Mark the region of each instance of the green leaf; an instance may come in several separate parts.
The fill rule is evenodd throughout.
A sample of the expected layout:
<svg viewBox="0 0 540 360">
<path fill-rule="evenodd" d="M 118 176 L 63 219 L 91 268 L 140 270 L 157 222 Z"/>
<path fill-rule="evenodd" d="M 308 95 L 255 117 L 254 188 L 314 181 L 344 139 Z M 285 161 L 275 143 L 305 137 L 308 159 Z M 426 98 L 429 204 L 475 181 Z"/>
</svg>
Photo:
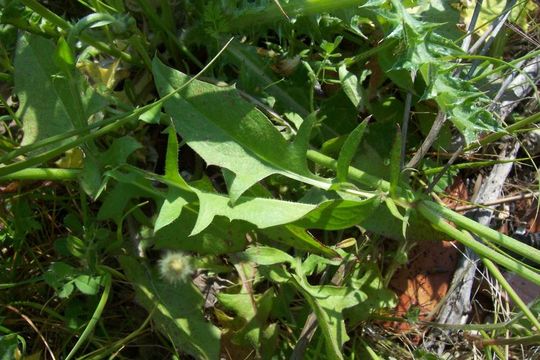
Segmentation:
<svg viewBox="0 0 540 360">
<path fill-rule="evenodd" d="M 327 56 L 331 54 L 336 50 L 343 39 L 343 36 L 337 36 L 332 43 L 325 40 L 322 41 L 321 45 L 321 49 L 323 49 Z"/>
<path fill-rule="evenodd" d="M 492 114 L 485 109 L 485 105 L 489 100 L 468 81 L 462 80 L 452 75 L 450 70 L 435 72 L 428 74 L 424 73 L 424 77 L 429 77 L 429 85 L 422 98 L 429 99 L 434 99 L 442 110 L 447 114 L 452 122 L 464 137 L 466 143 L 469 144 L 477 139 L 478 135 L 483 132 L 494 132 L 503 130 Z"/>
<path fill-rule="evenodd" d="M 273 244 L 267 240 L 275 241 L 300 250 L 318 254 L 329 257 L 338 257 L 339 255 L 336 251 L 326 246 L 318 241 L 302 227 L 288 224 L 288 225 L 277 226 L 263 229 L 256 230 L 257 234 L 261 235 L 256 239 L 261 243 L 266 243 Z"/>
<path fill-rule="evenodd" d="M 159 211 L 159 213 L 155 223 L 154 230 L 156 232 L 162 228 L 170 224 L 180 216 L 183 208 L 188 202 L 183 196 L 184 192 L 176 188 L 171 187 L 167 193 L 166 197 Z"/>
<path fill-rule="evenodd" d="M 378 56 L 382 63 L 389 64 L 382 67 L 388 70 L 391 68 L 397 70 L 403 69 L 415 72 L 424 64 L 437 64 L 442 63 L 440 57 L 448 55 L 458 55 L 463 53 L 461 49 L 453 42 L 433 32 L 440 25 L 424 21 L 419 21 L 415 15 L 409 13 L 401 1 L 393 0 L 391 2 L 394 8 L 392 13 L 381 9 L 378 13 L 383 16 L 393 24 L 392 32 L 387 35 L 387 39 L 398 39 L 399 43 L 395 46 L 385 49 Z M 392 56 L 388 58 L 388 50 Z"/>
<path fill-rule="evenodd" d="M 161 104 L 157 104 L 159 105 L 152 106 L 138 118 L 142 121 L 149 124 L 159 124 L 161 119 Z"/>
<path fill-rule="evenodd" d="M 133 258 L 122 255 L 119 260 L 127 278 L 135 289 L 138 302 L 151 314 L 157 329 L 164 334 L 165 338 L 170 339 L 176 348 L 188 353 L 198 359 L 219 359 L 220 349 L 220 330 L 205 319 L 202 310 L 204 298 L 192 282 L 181 282 L 173 286 L 160 280 L 158 276 L 144 265 Z"/>
<path fill-rule="evenodd" d="M 102 281 L 102 277 L 100 276 L 78 275 L 74 280 L 74 284 L 77 288 L 81 292 L 86 295 L 94 295 L 98 293 Z"/>
<path fill-rule="evenodd" d="M 256 348 L 260 347 L 262 332 L 266 326 L 266 324 L 275 296 L 273 289 L 271 288 L 260 295 L 246 293 L 234 294 L 218 293 L 217 297 L 220 303 L 225 307 L 231 310 L 241 318 L 243 323 L 242 327 L 234 335 L 233 340 L 239 344 L 244 344 L 247 339 L 249 343 Z"/>
<path fill-rule="evenodd" d="M 116 138 L 106 151 L 100 154 L 99 161 L 103 167 L 107 166 L 111 167 L 122 164 L 126 163 L 129 156 L 134 152 L 143 146 L 134 138 L 130 136 L 124 136 L 119 138 Z"/>
<path fill-rule="evenodd" d="M 262 246 L 257 246 L 255 247 L 251 247 L 242 253 L 243 260 L 250 261 L 254 262 L 260 265 L 271 265 L 281 263 L 295 264 L 295 259 L 288 254 L 278 249 L 272 247 Z"/>
<path fill-rule="evenodd" d="M 46 282 L 48 284 L 56 290 L 57 294 L 60 298 L 66 298 L 70 296 L 73 291 L 74 287 L 72 279 L 78 275 L 78 271 L 71 266 L 62 262 L 56 262 L 52 264 L 44 275 L 44 279 Z"/>
<path fill-rule="evenodd" d="M 362 89 L 359 83 L 357 76 L 347 70 L 346 65 L 342 64 L 339 68 L 338 72 L 340 80 L 343 90 L 354 106 L 358 108 L 360 106 L 362 99 Z"/>
<path fill-rule="evenodd" d="M 343 359 L 341 348 L 345 342 L 349 340 L 346 330 L 343 315 L 343 310 L 354 306 L 367 299 L 366 294 L 359 290 L 351 286 L 345 287 L 340 287 L 328 285 L 318 286 L 310 285 L 302 276 L 292 275 L 297 288 L 302 294 L 309 304 L 316 316 L 320 328 L 325 339 L 328 359 Z"/>
<path fill-rule="evenodd" d="M 21 358 L 21 353 L 18 347 L 18 341 L 17 334 L 13 333 L 1 336 L 0 337 L 0 360 L 11 360 Z"/>
<path fill-rule="evenodd" d="M 23 121 L 24 136 L 21 145 L 27 145 L 46 138 L 63 133 L 86 124 L 88 117 L 100 109 L 106 104 L 103 98 L 90 88 L 76 69 L 65 48 L 66 44 L 60 43 L 61 48 L 57 51 L 56 47 L 50 40 L 34 35 L 26 34 L 20 38 L 16 51 L 14 73 L 15 91 L 20 101 L 20 105 L 16 115 Z M 56 53 L 63 61 L 54 58 Z"/>
<path fill-rule="evenodd" d="M 405 221 L 405 218 L 401 214 L 398 209 L 393 199 L 388 197 L 389 198 L 385 198 L 385 203 L 388 209 L 392 215 L 393 216 L 398 219 L 402 221 Z"/>
<path fill-rule="evenodd" d="M 294 225 L 312 229 L 334 230 L 345 229 L 358 224 L 362 224 L 363 221 L 371 216 L 373 212 L 380 204 L 380 199 L 377 195 L 368 199 L 359 201 L 353 200 L 332 200 L 321 203 L 318 207 L 307 214 L 301 219 L 295 222 Z"/>
<path fill-rule="evenodd" d="M 180 216 L 182 209 L 188 202 L 184 194 L 186 192 L 174 187 L 170 187 L 157 218 L 155 224 L 154 231 L 157 231 L 163 227 L 171 223 Z M 179 173 L 178 154 L 178 141 L 176 132 L 173 126 L 171 125 L 168 131 L 168 143 L 165 164 L 165 178 L 177 184 L 176 185 L 185 189 L 190 189 L 189 185 L 184 180 Z"/>
<path fill-rule="evenodd" d="M 196 234 L 202 231 L 211 223 L 215 216 L 223 216 L 233 220 L 242 220 L 253 224 L 259 228 L 264 228 L 291 223 L 301 218 L 317 207 L 315 205 L 289 202 L 280 200 L 260 198 L 242 197 L 238 200 L 234 206 L 230 206 L 230 199 L 222 195 L 203 192 L 193 188 L 200 200 L 199 215 L 191 234 Z"/>
<path fill-rule="evenodd" d="M 174 182 L 188 190 L 189 186 L 182 177 L 179 172 L 179 164 L 178 160 L 179 150 L 179 146 L 176 131 L 173 124 L 168 129 L 168 143 L 166 155 L 165 168 L 165 178 Z"/>
<path fill-rule="evenodd" d="M 365 119 L 362 123 L 357 126 L 349 135 L 345 141 L 341 150 L 339 154 L 336 173 L 336 180 L 339 182 L 345 182 L 347 181 L 349 166 L 350 166 L 359 145 L 362 140 L 364 133 L 368 123 L 368 119 Z"/>
<path fill-rule="evenodd" d="M 236 221 L 232 223 L 222 217 L 216 217 L 212 223 L 203 231 L 195 235 L 190 235 L 197 219 L 197 213 L 190 207 L 185 207 L 181 214 L 175 221 L 156 232 L 154 237 L 155 247 L 162 249 L 174 249 L 197 252 L 201 254 L 210 254 L 217 255 L 240 251 L 244 249 L 246 245 L 246 233 L 252 229 L 252 226 L 244 222 Z"/>
<path fill-rule="evenodd" d="M 325 188 L 329 188 L 329 182 L 311 173 L 307 166 L 306 156 L 309 131 L 313 121 L 304 121 L 295 142 L 289 144 L 263 114 L 252 105 L 241 98 L 232 87 L 220 87 L 195 80 L 171 99 L 165 103 L 165 110 L 173 119 L 176 129 L 185 141 L 210 165 L 217 165 L 232 171 L 235 175 L 230 188 L 230 197 L 233 202 L 237 200 L 241 194 L 254 184 L 272 174 L 280 174 L 313 185 Z M 189 76 L 164 65 L 156 58 L 153 62 L 153 74 L 160 96 L 164 96 L 189 81 Z"/>
<path fill-rule="evenodd" d="M 76 62 L 73 54 L 69 46 L 64 38 L 60 37 L 57 44 L 57 50 L 55 56 L 56 61 L 58 66 L 62 69 L 64 73 L 69 73 L 75 66 Z"/>
<path fill-rule="evenodd" d="M 68 235 L 65 239 L 65 245 L 68 252 L 73 256 L 77 258 L 83 259 L 85 257 L 87 248 L 85 243 L 84 242 L 84 241 L 77 237 L 72 235 Z"/>
</svg>

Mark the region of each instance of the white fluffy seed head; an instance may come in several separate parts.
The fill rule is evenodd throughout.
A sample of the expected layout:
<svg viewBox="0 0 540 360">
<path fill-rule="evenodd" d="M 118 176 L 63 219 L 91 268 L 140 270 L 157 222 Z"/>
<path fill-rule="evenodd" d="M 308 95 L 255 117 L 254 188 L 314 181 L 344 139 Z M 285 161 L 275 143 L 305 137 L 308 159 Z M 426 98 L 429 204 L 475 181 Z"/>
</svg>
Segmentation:
<svg viewBox="0 0 540 360">
<path fill-rule="evenodd" d="M 191 264 L 191 257 L 181 252 L 174 252 L 170 251 L 165 254 L 158 262 L 159 270 L 161 277 L 166 281 L 172 284 L 175 284 L 181 282 L 186 282 L 193 270 Z"/>
</svg>

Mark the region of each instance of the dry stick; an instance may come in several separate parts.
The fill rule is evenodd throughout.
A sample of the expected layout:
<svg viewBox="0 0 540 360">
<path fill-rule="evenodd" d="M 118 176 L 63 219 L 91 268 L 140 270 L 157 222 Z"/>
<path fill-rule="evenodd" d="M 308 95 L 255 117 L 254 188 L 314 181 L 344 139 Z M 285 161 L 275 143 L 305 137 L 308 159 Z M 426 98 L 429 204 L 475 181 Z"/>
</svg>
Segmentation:
<svg viewBox="0 0 540 360">
<path fill-rule="evenodd" d="M 449 160 L 445 165 L 443 169 L 437 174 L 429 185 L 427 191 L 427 193 L 431 193 L 432 191 L 435 186 L 450 167 L 455 161 L 462 153 L 464 148 L 464 144 L 461 144 L 458 149 L 454 152 Z"/>
<path fill-rule="evenodd" d="M 416 168 L 417 166 L 429 150 L 431 146 L 436 139 L 438 135 L 441 130 L 443 125 L 446 120 L 446 116 L 444 112 L 440 110 L 437 115 L 435 120 L 428 134 L 419 149 L 410 161 L 407 163 L 406 168 Z"/>
<path fill-rule="evenodd" d="M 470 248 L 466 247 L 464 256 L 460 257 L 446 300 L 440 309 L 436 322 L 446 324 L 465 324 L 468 318 L 471 307 L 471 295 L 475 276 L 477 269 L 478 256 Z M 498 198 L 506 178 L 512 167 L 512 163 L 504 163 L 495 165 L 491 173 L 484 183 L 483 183 L 476 201 L 481 202 L 487 202 Z M 484 226 L 489 226 L 493 212 L 493 209 L 483 209 L 470 216 Z M 509 153 L 503 152 L 500 158 L 514 158 L 519 148 L 519 142 L 511 145 Z M 433 339 L 430 345 L 437 353 L 441 354 L 444 350 L 444 346 Z"/>
<path fill-rule="evenodd" d="M 493 206 L 516 201 L 521 200 L 533 198 L 539 195 L 535 193 L 531 193 L 523 194 L 523 193 L 518 195 L 510 196 L 503 198 L 478 204 L 465 205 L 461 206 L 455 208 L 454 211 L 459 212 L 467 211 L 481 207 Z"/>
<path fill-rule="evenodd" d="M 515 3 L 515 0 L 510 0 L 512 1 L 507 1 L 507 3 L 504 10 L 490 26 L 490 29 L 485 32 L 476 42 L 470 49 L 470 54 L 475 52 L 483 45 L 486 40 L 500 24 L 505 22 L 510 11 Z M 489 46 L 492 43 L 488 40 Z M 494 35 L 491 37 L 493 38 L 496 36 Z"/>
<path fill-rule="evenodd" d="M 471 249 L 465 248 L 465 255 L 461 256 L 445 301 L 439 312 L 438 323 L 464 324 L 468 318 L 468 314 L 471 308 L 471 293 L 477 266 L 478 257 Z M 498 198 L 505 180 L 514 164 L 510 162 L 505 164 L 498 164 L 494 166 L 488 178 L 482 185 L 477 202 L 490 202 Z M 510 5 L 513 1 L 509 0 L 504 12 L 498 17 L 497 22 L 492 25 L 492 31 L 487 31 L 482 38 L 471 48 L 470 52 L 476 51 L 485 39 L 492 34 L 492 38 L 483 46 L 482 53 L 487 51 L 496 35 L 500 30 L 508 17 Z M 483 225 L 489 226 L 493 210 L 487 208 L 486 211 L 473 214 L 473 218 Z M 494 101 L 500 99 L 510 85 L 521 82 L 518 75 L 511 81 L 504 81 Z M 444 351 L 444 347 L 431 337 L 430 341 L 425 342 L 427 347 L 432 348 L 440 354 Z M 515 142 L 511 148 L 507 157 L 514 160 L 519 149 L 519 143 Z M 506 112 L 499 115 L 502 121 L 512 112 L 513 107 Z M 449 162 L 453 162 L 463 150 L 463 145 L 453 156 Z M 478 64 L 473 63 L 467 77 L 471 75 Z M 443 172 L 449 168 L 448 163 Z M 430 185 L 431 189 L 436 181 Z M 502 111 L 501 106 L 497 110 Z M 501 157 L 505 156 L 504 151 Z"/>
<path fill-rule="evenodd" d="M 495 39 L 498 34 L 503 27 L 510 14 L 511 11 L 516 1 L 517 0 L 509 0 L 506 4 L 502 14 L 497 18 L 493 24 L 492 31 L 487 31 L 485 32 L 491 36 L 482 48 L 479 54 L 484 55 L 487 53 Z M 469 79 L 472 77 L 476 69 L 480 63 L 480 60 L 474 60 L 472 63 L 466 78 Z M 471 48 L 471 53 L 477 49 L 476 44 L 482 44 L 478 42 Z"/>
<path fill-rule="evenodd" d="M 439 111 L 429 133 L 418 151 L 409 162 L 406 167 L 409 168 L 415 168 L 426 154 L 429 149 L 437 137 L 446 119 L 445 114 Z M 471 21 L 468 26 L 467 33 L 464 39 L 461 47 L 464 52 L 468 52 L 470 44 L 482 6 L 483 0 L 477 0 Z M 458 76 L 459 68 L 454 75 Z"/>
<path fill-rule="evenodd" d="M 50 347 L 48 343 L 43 335 L 29 317 L 22 313 L 16 308 L 10 305 L 6 305 L 5 308 L 16 313 L 24 319 L 37 334 L 44 344 L 44 345 L 49 353 L 50 357 L 54 360 L 56 360 L 55 356 Z"/>
<path fill-rule="evenodd" d="M 407 165 L 406 168 L 416 168 L 431 146 L 437 137 L 446 119 L 446 117 L 439 111 L 432 127 L 426 138 L 417 152 Z M 486 31 L 483 37 L 474 44 L 468 52 L 471 53 L 475 52 L 485 39 L 490 35 L 492 36 L 488 44 L 482 48 L 482 52 L 486 52 L 494 39 L 502 27 L 508 16 L 509 12 L 508 10 L 498 17 L 496 21 L 491 27 L 492 31 Z M 462 45 L 462 50 L 467 51 L 468 45 L 467 41 L 474 30 L 482 2 L 479 0 L 476 4 L 472 19 L 468 27 L 468 33 Z M 504 10 L 511 9 L 515 0 L 510 0 Z M 459 155 L 460 149 L 456 153 L 453 154 L 454 161 Z M 467 77 L 472 73 L 473 69 L 472 68 Z M 473 68 L 477 67 L 473 63 Z M 438 176 L 442 177 L 443 173 Z M 455 73 L 456 77 L 459 74 Z"/>
<path fill-rule="evenodd" d="M 483 0 L 477 0 L 475 6 L 471 20 L 468 27 L 467 34 L 463 40 L 462 45 L 461 47 L 464 52 L 468 52 L 470 43 L 472 39 L 472 35 L 474 32 L 476 25 L 482 6 Z"/>
</svg>

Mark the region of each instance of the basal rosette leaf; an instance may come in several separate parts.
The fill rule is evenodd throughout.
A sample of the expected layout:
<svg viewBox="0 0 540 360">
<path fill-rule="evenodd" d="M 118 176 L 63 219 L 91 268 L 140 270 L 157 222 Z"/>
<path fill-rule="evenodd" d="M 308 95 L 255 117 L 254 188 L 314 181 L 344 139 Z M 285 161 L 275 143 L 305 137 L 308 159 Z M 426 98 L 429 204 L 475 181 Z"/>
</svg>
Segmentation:
<svg viewBox="0 0 540 360">
<path fill-rule="evenodd" d="M 106 105 L 106 100 L 91 88 L 83 78 L 73 63 L 66 54 L 65 44 L 61 41 L 58 48 L 52 41 L 36 35 L 26 34 L 19 39 L 16 51 L 14 73 L 15 91 L 20 101 L 20 105 L 17 114 L 23 124 L 24 135 L 21 145 L 27 145 L 35 142 L 85 125 L 89 117 Z"/>
<path fill-rule="evenodd" d="M 310 121 L 305 121 L 294 143 L 288 143 L 263 114 L 252 105 L 241 98 L 233 87 L 221 87 L 195 80 L 187 86 L 170 100 L 165 103 L 165 110 L 172 118 L 177 131 L 190 146 L 209 164 L 217 165 L 232 171 L 235 175 L 230 188 L 230 198 L 234 202 L 252 185 L 272 174 L 280 174 L 310 184 L 325 188 L 330 186 L 329 181 L 312 174 L 307 167 L 306 154 L 309 134 L 311 126 Z M 164 96 L 186 83 L 189 79 L 187 75 L 166 66 L 156 58 L 153 62 L 153 74 L 160 96 Z"/>
</svg>

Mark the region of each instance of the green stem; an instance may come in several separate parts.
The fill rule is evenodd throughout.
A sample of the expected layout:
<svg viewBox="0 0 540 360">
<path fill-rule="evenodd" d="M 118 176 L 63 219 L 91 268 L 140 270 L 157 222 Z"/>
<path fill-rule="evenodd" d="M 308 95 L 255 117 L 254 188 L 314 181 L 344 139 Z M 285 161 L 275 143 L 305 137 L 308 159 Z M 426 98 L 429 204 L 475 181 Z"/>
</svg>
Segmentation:
<svg viewBox="0 0 540 360">
<path fill-rule="evenodd" d="M 531 345 L 540 343 L 540 335 L 534 335 L 530 336 L 513 338 L 500 338 L 487 340 L 483 340 L 479 341 L 483 346 L 498 345 Z"/>
<path fill-rule="evenodd" d="M 349 167 L 348 173 L 348 177 L 352 180 L 358 181 L 360 183 L 375 189 L 379 189 L 383 191 L 388 191 L 390 188 L 390 183 L 383 179 L 378 178 L 363 171 L 353 167 Z M 307 154 L 307 158 L 317 164 L 326 167 L 330 169 L 337 170 L 337 160 L 334 159 L 314 150 L 308 150 Z"/>
<path fill-rule="evenodd" d="M 540 55 L 540 50 L 535 50 L 537 51 L 530 52 L 523 56 L 517 59 L 511 61 L 493 69 L 478 76 L 471 79 L 472 82 L 478 82 L 478 81 L 486 78 L 493 74 L 499 74 L 504 68 L 509 67 L 505 64 L 517 65 L 522 62 L 528 59 L 533 58 L 539 55 Z"/>
<path fill-rule="evenodd" d="M 31 284 L 43 281 L 43 277 L 39 276 L 40 277 L 37 277 L 29 279 L 14 283 L 4 283 L 0 284 L 0 290 L 10 289 L 16 287 L 23 285 Z"/>
<path fill-rule="evenodd" d="M 536 317 L 515 291 L 505 278 L 500 271 L 492 261 L 488 259 L 484 258 L 483 261 L 485 266 L 496 279 L 503 288 L 508 294 L 508 295 L 521 310 L 536 328 L 540 330 L 540 323 Z"/>
<path fill-rule="evenodd" d="M 76 139 L 56 148 L 26 160 L 5 166 L 0 168 L 0 178 L 4 177 L 10 174 L 42 163 L 62 154 L 66 151 L 82 144 L 94 138 L 101 136 L 118 128 L 139 115 L 138 111 L 112 124 L 106 126 L 92 133 Z"/>
<path fill-rule="evenodd" d="M 487 258 L 503 266 L 509 270 L 514 272 L 520 276 L 540 286 L 540 273 L 523 266 L 514 260 L 506 256 L 475 240 L 472 236 L 465 234 L 448 223 L 444 220 L 439 211 L 435 210 L 430 206 L 431 202 L 427 201 L 422 201 L 417 204 L 417 209 L 421 215 L 425 217 L 431 224 L 436 229 L 446 234 L 471 249 L 482 258 Z M 486 228 L 471 220 L 471 221 L 476 224 L 475 229 L 476 231 Z"/>
<path fill-rule="evenodd" d="M 483 239 L 504 247 L 512 251 L 517 254 L 521 255 L 538 263 L 540 260 L 540 250 L 525 244 L 488 227 L 482 225 L 475 221 L 457 213 L 439 204 L 429 201 L 421 201 L 420 204 L 422 208 L 428 208 L 431 213 L 434 213 L 443 218 L 454 223 L 458 226 L 476 234 Z"/>
<path fill-rule="evenodd" d="M 62 181 L 66 181 L 77 180 L 81 172 L 81 169 L 71 169 L 49 168 L 28 168 L 18 171 L 14 172 L 5 176 L 0 177 L 0 182 L 6 181 L 19 180 L 39 180 Z"/>
<path fill-rule="evenodd" d="M 0 164 L 4 164 L 11 160 L 30 152 L 64 140 L 74 136 L 78 136 L 86 134 L 90 132 L 90 130 L 111 124 L 124 118 L 130 115 L 122 114 L 90 124 L 83 128 L 71 130 L 60 134 L 49 137 L 21 147 L 6 154 L 0 158 Z"/>
<path fill-rule="evenodd" d="M 498 140 L 504 136 L 515 132 L 529 125 L 540 121 L 540 113 L 537 113 L 510 125 L 503 130 L 499 132 L 493 133 L 484 137 L 477 143 L 471 144 L 464 149 L 464 152 L 472 150 L 486 145 Z"/>
<path fill-rule="evenodd" d="M 447 168 L 450 171 L 455 170 L 476 168 L 492 166 L 498 164 L 510 163 L 529 160 L 529 158 L 520 158 L 516 159 L 498 160 L 493 160 L 481 161 L 470 163 L 464 163 L 453 165 Z M 446 169 L 445 165 L 444 166 L 436 167 L 424 170 L 423 173 L 425 175 L 431 175 L 436 174 Z"/>
<path fill-rule="evenodd" d="M 102 294 L 101 298 L 94 312 L 85 329 L 76 343 L 70 352 L 64 360 L 69 360 L 74 357 L 79 348 L 80 348 L 91 334 L 100 318 L 109 297 L 112 283 L 110 274 L 104 274 L 104 290 Z"/>
<path fill-rule="evenodd" d="M 134 331 L 122 339 L 118 340 L 111 345 L 106 348 L 101 348 L 91 353 L 83 355 L 82 357 L 78 358 L 78 360 L 89 359 L 104 359 L 105 355 L 112 353 L 125 346 L 134 339 L 142 333 L 149 323 L 154 313 L 156 308 L 153 309 L 148 315 L 142 324 Z"/>
</svg>

